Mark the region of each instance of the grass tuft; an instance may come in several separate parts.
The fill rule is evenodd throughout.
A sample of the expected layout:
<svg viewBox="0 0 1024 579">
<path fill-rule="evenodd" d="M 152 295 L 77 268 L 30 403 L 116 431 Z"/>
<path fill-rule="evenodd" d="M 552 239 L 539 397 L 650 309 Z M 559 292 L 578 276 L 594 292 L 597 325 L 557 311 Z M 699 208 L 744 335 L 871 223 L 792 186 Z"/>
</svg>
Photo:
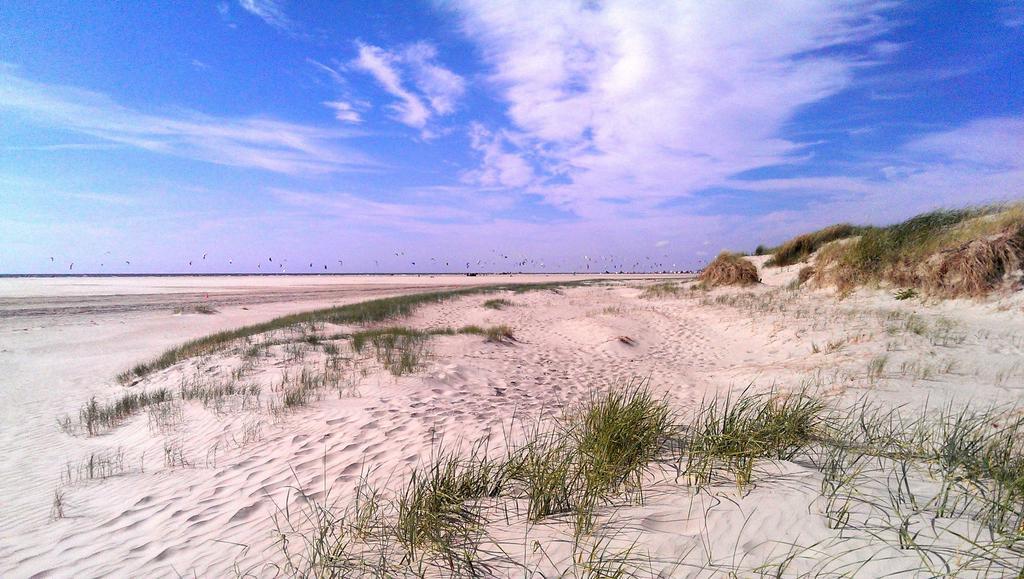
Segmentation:
<svg viewBox="0 0 1024 579">
<path fill-rule="evenodd" d="M 499 310 L 515 305 L 509 300 L 501 298 L 487 300 L 483 303 L 483 307 L 490 309 Z"/>
<path fill-rule="evenodd" d="M 691 422 L 683 433 L 681 473 L 691 482 L 698 485 L 705 485 L 714 481 L 719 470 L 732 474 L 739 487 L 751 483 L 755 459 L 766 458 L 781 460 L 789 460 L 815 440 L 820 429 L 824 407 L 822 402 L 802 392 L 786 395 L 771 393 L 764 395 L 750 395 L 745 392 L 738 397 L 713 398 L 702 402 L 697 408 Z"/>
</svg>

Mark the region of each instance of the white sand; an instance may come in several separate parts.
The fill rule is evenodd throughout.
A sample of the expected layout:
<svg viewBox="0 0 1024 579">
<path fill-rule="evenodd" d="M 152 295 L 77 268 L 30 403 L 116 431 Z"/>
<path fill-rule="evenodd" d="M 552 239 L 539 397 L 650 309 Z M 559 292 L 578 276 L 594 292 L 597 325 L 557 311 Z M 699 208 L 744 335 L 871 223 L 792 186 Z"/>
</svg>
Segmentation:
<svg viewBox="0 0 1024 579">
<path fill-rule="evenodd" d="M 402 323 L 419 328 L 509 324 L 519 341 L 511 345 L 487 343 L 475 335 L 432 338 L 428 363 L 413 375 L 394 378 L 367 362 L 342 394 L 328 390 L 318 402 L 275 418 L 264 407 L 211 410 L 189 402 L 178 419 L 162 425 L 144 413 L 101 437 L 70 436 L 57 429 L 56 417 L 76 411 L 92 395 L 106 400 L 123 389 L 112 380 L 116 373 L 187 339 L 296 311 L 428 287 L 503 282 L 510 278 L 420 277 L 313 279 L 224 278 L 81 280 L 0 280 L 0 361 L 4 381 L 0 393 L 0 537 L 0 575 L 21 577 L 47 573 L 58 576 L 219 576 L 240 570 L 268 576 L 276 553 L 271 516 L 289 502 L 290 488 L 327 489 L 344 504 L 363 468 L 380 466 L 371 478 L 381 481 L 426 458 L 439 441 L 471 441 L 506 424 L 513 414 L 525 419 L 556 412 L 594 390 L 641 375 L 683 412 L 702 398 L 732 389 L 794 389 L 811 376 L 821 393 L 840 403 L 866 395 L 886 404 L 1018 402 L 1024 380 L 1024 319 L 1019 300 L 931 305 L 895 301 L 885 292 L 865 292 L 840 302 L 825 293 L 781 291 L 797 268 L 765 273 L 766 287 L 641 300 L 638 281 L 504 296 L 516 305 L 499 311 L 482 308 L 483 295 L 425 307 Z M 753 565 L 786 552 L 780 543 L 825 544 L 837 536 L 825 523 L 817 497 L 821 474 L 805 465 L 780 462 L 777 479 L 740 491 L 733 487 L 697 496 L 669 476 L 655 476 L 645 505 L 619 508 L 609 525 L 624 525 L 615 541 L 640 544 L 657 572 L 686 577 L 708 563 L 744 566 L 728 559 L 738 552 Z M 155 374 L 135 388 L 173 387 L 197 376 L 224 383 L 242 362 L 237 353 L 189 361 Z M 311 347 L 302 360 L 285 361 L 280 346 L 244 378 L 264 384 L 265 400 L 283 373 L 322 363 L 323 352 Z M 82 461 L 91 453 L 119 454 L 121 473 L 105 480 L 77 481 Z M 550 544 L 537 568 L 557 571 L 572 552 L 562 530 L 533 529 Z M 877 564 L 862 569 L 864 576 L 921 565 L 916 554 L 884 548 Z M 220 313 L 173 315 L 174 307 L 206 301 L 207 292 Z M 887 354 L 887 373 L 876 381 L 865 376 L 868 361 Z M 522 543 L 525 526 L 490 529 L 496 538 Z M 921 335 L 900 329 L 911 311 L 931 329 Z M 65 519 L 50 520 L 54 490 L 64 491 Z M 60 483 L 70 463 L 74 482 Z"/>
</svg>

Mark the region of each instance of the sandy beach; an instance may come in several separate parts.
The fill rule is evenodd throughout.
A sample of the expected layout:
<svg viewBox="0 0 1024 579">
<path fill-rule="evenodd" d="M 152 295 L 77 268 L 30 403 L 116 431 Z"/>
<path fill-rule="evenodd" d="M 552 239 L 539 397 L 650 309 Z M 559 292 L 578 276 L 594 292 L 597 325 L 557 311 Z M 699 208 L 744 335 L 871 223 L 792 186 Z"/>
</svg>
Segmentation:
<svg viewBox="0 0 1024 579">
<path fill-rule="evenodd" d="M 117 373 L 176 344 L 214 332 L 268 320 L 286 314 L 385 296 L 507 282 L 509 276 L 309 276 L 65 277 L 0 279 L 0 364 L 4 376 L 0 396 L 1 492 L 13 500 L 3 501 L 0 532 L 5 539 L 0 547 L 2 572 L 25 576 L 49 569 L 63 569 L 63 575 L 77 575 L 90 565 L 61 561 L 60 549 L 50 550 L 49 545 L 67 532 L 47 524 L 47 508 L 39 508 L 52 502 L 52 481 L 59 481 L 61 468 L 91 454 L 138 443 L 138 437 L 122 439 L 120 433 L 91 440 L 63 435 L 56 427 L 56 419 L 68 413 L 77 414 L 83 400 L 113 396 L 120 388 L 113 379 Z M 47 562 L 23 562 L 19 552 L 22 548 L 41 549 Z M 573 276 L 516 276 L 520 282 L 545 282 L 567 279 Z M 188 310 L 200 304 L 216 309 L 216 314 L 207 315 Z M 112 560 L 94 572 L 101 574 L 121 568 Z M 192 564 L 173 563 L 162 570 L 194 568 Z M 95 489 L 103 496 L 111 496 L 112 486 Z M 150 458 L 155 467 L 162 460 L 155 451 Z M 139 481 L 139 491 L 149 484 Z M 122 540 L 106 535 L 117 544 Z M 92 559 L 91 547 L 84 551 Z"/>
<path fill-rule="evenodd" d="M 1024 374 L 1024 316 L 1019 299 L 901 303 L 882 291 L 866 290 L 840 301 L 826 292 L 785 290 L 797 267 L 763 270 L 764 284 L 753 289 L 690 290 L 685 278 L 607 279 L 551 290 L 471 295 L 422 306 L 401 324 L 418 329 L 505 325 L 514 337 L 493 342 L 476 335 L 437 335 L 424 343 L 415 369 L 395 376 L 378 357 L 353 351 L 329 326 L 255 337 L 245 343 L 265 346 L 253 359 L 237 347 L 175 364 L 124 387 L 115 381 L 116 374 L 185 340 L 299 311 L 409 292 L 508 282 L 508 277 L 85 279 L 3 280 L 0 345 L 4 375 L 1 449 L 3 456 L 0 571 L 5 576 L 158 576 L 291 575 L 281 565 L 280 527 L 304 505 L 296 491 L 341 505 L 352 502 L 360 479 L 386 488 L 446 445 L 459 449 L 510 427 L 556 415 L 597 393 L 642 378 L 680 414 L 717 395 L 744 392 L 790 392 L 809 388 L 836 407 L 868 399 L 892 409 L 970 403 L 978 407 L 1016 401 Z M 821 472 L 798 461 L 765 461 L 764 479 L 746 488 L 724 483 L 697 491 L 663 469 L 648 473 L 650 487 L 643 502 L 604 507 L 602 523 L 615 544 L 633 545 L 654 576 L 713 576 L 727 568 L 749 573 L 801 546 L 794 569 L 840 570 L 871 553 L 875 561 L 857 572 L 875 574 L 898 567 L 926 574 L 918 553 L 871 540 L 868 534 L 831 529 L 820 500 Z M 57 427 L 61 416 L 74 417 L 91 397 L 109 401 L 121 392 L 243 382 L 262 386 L 255 398 L 232 396 L 211 402 L 179 401 L 142 411 L 95 436 Z M 543 556 L 529 551 L 511 557 L 537 573 L 562 573 L 575 556 L 564 522 L 535 527 L 515 519 L 488 527 L 488 538 L 507 552 L 527 536 L 544 542 Z M 283 410 L 273 404 L 300 371 L 335 368 L 333 385 L 320 389 L 309 403 Z M 515 283 L 579 281 L 556 276 L 520 277 Z M 496 561 L 489 574 L 523 573 Z M 488 299 L 508 300 L 497 307 L 484 307 Z M 217 313 L 190 310 L 201 302 Z M 960 541 L 939 533 L 938 542 Z M 852 540 L 863 549 L 846 553 Z M 58 492 L 61 514 L 53 513 Z"/>
</svg>

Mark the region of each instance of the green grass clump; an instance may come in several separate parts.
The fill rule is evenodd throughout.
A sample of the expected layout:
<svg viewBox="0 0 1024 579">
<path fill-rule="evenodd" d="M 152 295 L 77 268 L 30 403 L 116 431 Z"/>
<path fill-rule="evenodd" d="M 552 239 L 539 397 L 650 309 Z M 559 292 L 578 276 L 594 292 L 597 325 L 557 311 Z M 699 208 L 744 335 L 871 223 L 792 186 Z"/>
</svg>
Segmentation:
<svg viewBox="0 0 1024 579">
<path fill-rule="evenodd" d="M 601 395 L 594 395 L 580 407 L 566 414 L 552 430 L 534 432 L 527 443 L 510 455 L 507 471 L 515 489 L 528 501 L 528 519 L 536 522 L 554 515 L 569 515 L 573 520 L 577 536 L 590 532 L 597 507 L 616 497 L 634 497 L 642 500 L 643 477 L 657 457 L 663 452 L 674 430 L 671 410 L 666 402 L 653 396 L 645 381 L 635 381 Z"/>
<path fill-rule="evenodd" d="M 774 266 L 779 267 L 791 265 L 802 261 L 826 244 L 836 240 L 850 237 L 861 233 L 865 228 L 843 223 L 834 225 L 806 234 L 800 235 L 775 248 L 769 249 L 764 249 L 764 253 L 771 253 L 772 257 L 765 262 L 765 266 Z"/>
<path fill-rule="evenodd" d="M 247 396 L 258 400 L 261 390 L 260 384 L 240 384 L 233 381 L 222 383 L 205 384 L 197 380 L 187 382 L 183 380 L 179 388 L 179 395 L 182 401 L 200 401 L 204 407 L 215 406 L 225 398 L 232 396 Z"/>
<path fill-rule="evenodd" d="M 595 494 L 604 495 L 625 489 L 639 488 L 647 468 L 657 457 L 666 441 L 674 433 L 673 416 L 666 402 L 653 396 L 642 382 L 598 396 L 593 396 L 569 421 L 571 436 L 580 455 L 588 486 Z"/>
<path fill-rule="evenodd" d="M 776 394 L 758 395 L 743 394 L 734 399 L 730 395 L 703 401 L 698 407 L 690 424 L 685 428 L 682 438 L 683 449 L 681 472 L 695 484 L 701 485 L 713 482 L 719 470 L 733 474 L 738 485 L 745 486 L 751 482 L 755 459 L 789 460 L 814 441 L 820 428 L 824 406 L 822 402 L 801 392 L 784 396 Z"/>
<path fill-rule="evenodd" d="M 425 344 L 429 337 L 427 333 L 405 327 L 395 327 L 361 331 L 352 335 L 352 347 L 355 352 L 361 353 L 369 343 L 373 348 L 375 357 L 389 372 L 396 376 L 412 373 L 420 366 L 421 361 L 425 354 Z"/>
<path fill-rule="evenodd" d="M 350 336 L 353 350 L 357 353 L 362 353 L 368 346 L 372 346 L 376 359 L 396 377 L 413 372 L 420 366 L 422 359 L 427 355 L 426 344 L 431 337 L 441 335 L 482 335 L 488 342 L 505 343 L 515 340 L 512 329 L 505 325 L 486 327 L 468 325 L 458 328 L 438 328 L 421 330 L 400 326 L 377 328 L 355 332 Z"/>
<path fill-rule="evenodd" d="M 914 298 L 918 296 L 918 291 L 913 288 L 905 288 L 897 291 L 893 294 L 894 299 L 898 301 L 903 301 Z"/>
<path fill-rule="evenodd" d="M 448 569 L 470 575 L 478 575 L 477 552 L 485 523 L 478 503 L 479 499 L 499 496 L 506 483 L 504 463 L 473 455 L 465 459 L 442 449 L 427 466 L 413 471 L 408 482 L 396 499 L 393 533 L 413 561 L 423 552 L 441 559 Z"/>
<path fill-rule="evenodd" d="M 499 343 L 515 342 L 515 336 L 510 326 L 503 325 L 484 327 L 469 325 L 453 330 L 453 333 L 484 336 L 486 342 Z"/>
<path fill-rule="evenodd" d="M 498 310 L 515 305 L 509 300 L 501 298 L 487 300 L 483 303 L 483 307 L 490 309 Z"/>
<path fill-rule="evenodd" d="M 284 408 L 291 408 L 305 406 L 318 397 L 320 392 L 326 385 L 326 374 L 317 373 L 304 366 L 295 378 L 290 378 L 287 374 L 283 377 L 280 389 L 283 391 L 282 403 Z"/>
</svg>

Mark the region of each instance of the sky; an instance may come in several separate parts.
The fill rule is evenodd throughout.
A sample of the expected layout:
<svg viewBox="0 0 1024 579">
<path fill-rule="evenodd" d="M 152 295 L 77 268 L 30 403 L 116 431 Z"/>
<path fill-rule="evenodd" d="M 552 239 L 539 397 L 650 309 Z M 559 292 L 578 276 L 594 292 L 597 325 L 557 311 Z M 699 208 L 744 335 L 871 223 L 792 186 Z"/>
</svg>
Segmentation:
<svg viewBox="0 0 1024 579">
<path fill-rule="evenodd" d="M 778 2 L 481 0 L 411 1 L 214 0 L 151 3 L 11 0 L 0 4 L 0 273 L 288 273 L 680 270 L 698 268 L 724 249 L 749 251 L 834 222 L 888 224 L 928 209 L 1024 198 L 1024 1 L 783 0 Z"/>
</svg>

